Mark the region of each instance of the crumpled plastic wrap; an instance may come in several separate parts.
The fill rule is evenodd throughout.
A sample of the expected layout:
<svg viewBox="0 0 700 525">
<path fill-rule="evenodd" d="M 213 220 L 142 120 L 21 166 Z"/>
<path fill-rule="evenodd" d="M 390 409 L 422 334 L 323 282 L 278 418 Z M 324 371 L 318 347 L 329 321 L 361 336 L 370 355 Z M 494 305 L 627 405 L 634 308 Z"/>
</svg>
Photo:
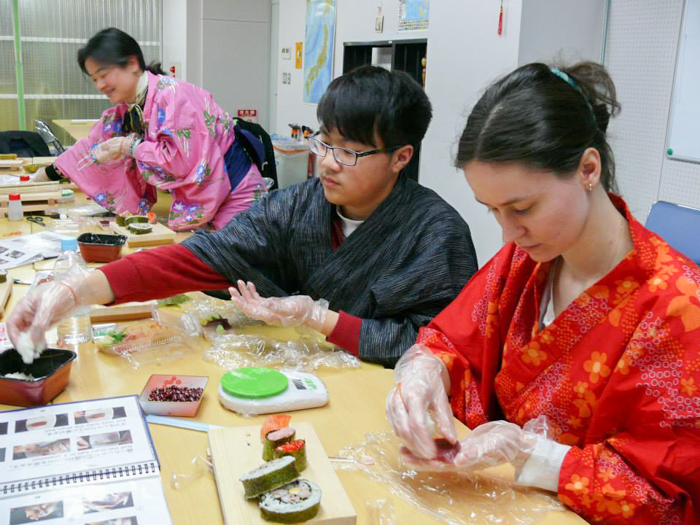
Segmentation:
<svg viewBox="0 0 700 525">
<path fill-rule="evenodd" d="M 207 473 L 213 475 L 213 465 L 210 458 L 206 458 L 200 455 L 197 455 L 191 459 L 187 472 L 178 473 L 172 472 L 170 479 L 170 484 L 173 489 L 178 490 L 187 488 L 196 481 L 203 475 Z"/>
<path fill-rule="evenodd" d="M 215 331 L 216 326 L 208 326 L 207 321 L 214 317 L 218 317 L 222 320 L 225 320 L 230 328 L 226 329 L 224 333 L 231 333 L 234 329 L 246 326 L 264 326 L 264 323 L 248 317 L 244 314 L 230 301 L 225 301 L 207 296 L 203 294 L 198 294 L 198 297 L 192 301 L 181 305 L 182 310 L 187 311 L 184 315 L 190 318 L 192 323 L 199 328 L 202 334 L 206 339 L 211 341 L 219 335 Z"/>
<path fill-rule="evenodd" d="M 102 352 L 119 356 L 127 360 L 134 369 L 151 364 L 159 365 L 166 362 L 182 358 L 199 351 L 201 347 L 195 343 L 197 339 L 174 327 L 161 325 L 158 321 L 151 319 L 122 324 L 116 329 L 114 333 L 123 333 L 134 327 L 139 326 L 137 333 L 144 335 L 132 339 L 126 338 L 122 341 L 117 341 L 109 334 L 94 340 L 97 347 Z M 160 327 L 159 332 L 153 332 L 154 328 Z"/>
<path fill-rule="evenodd" d="M 395 525 L 395 512 L 392 500 L 382 499 L 377 500 L 369 500 L 365 503 L 367 514 L 367 523 L 370 525 Z"/>
<path fill-rule="evenodd" d="M 365 441 L 350 446 L 338 452 L 339 459 L 331 461 L 337 470 L 357 470 L 386 487 L 396 496 L 414 505 L 420 510 L 450 525 L 495 524 L 530 525 L 541 521 L 550 511 L 563 510 L 564 506 L 553 495 L 530 488 L 520 487 L 484 472 L 467 475 L 451 473 L 421 473 L 401 467 L 399 459 L 399 440 L 392 432 L 366 434 Z"/>
<path fill-rule="evenodd" d="M 292 335 L 286 340 L 261 335 L 244 333 L 217 335 L 212 339 L 212 347 L 205 352 L 203 359 L 227 369 L 232 369 L 251 366 L 282 367 L 300 371 L 311 372 L 321 367 L 338 368 L 358 368 L 361 364 L 359 359 L 326 342 L 320 334 L 305 328 L 286 328 L 284 332 Z"/>
</svg>

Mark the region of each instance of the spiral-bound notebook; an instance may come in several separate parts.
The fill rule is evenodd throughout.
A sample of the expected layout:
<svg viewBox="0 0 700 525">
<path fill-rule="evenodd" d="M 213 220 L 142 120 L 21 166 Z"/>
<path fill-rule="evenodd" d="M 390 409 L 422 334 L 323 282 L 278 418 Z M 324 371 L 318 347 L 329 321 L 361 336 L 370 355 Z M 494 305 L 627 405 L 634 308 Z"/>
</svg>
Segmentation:
<svg viewBox="0 0 700 525">
<path fill-rule="evenodd" d="M 15 525 L 50 520 L 51 524 L 99 525 L 117 523 L 122 525 L 169 524 L 171 520 L 161 485 L 159 463 L 148 428 L 136 396 L 128 396 L 54 405 L 0 413 L 0 522 Z"/>
</svg>

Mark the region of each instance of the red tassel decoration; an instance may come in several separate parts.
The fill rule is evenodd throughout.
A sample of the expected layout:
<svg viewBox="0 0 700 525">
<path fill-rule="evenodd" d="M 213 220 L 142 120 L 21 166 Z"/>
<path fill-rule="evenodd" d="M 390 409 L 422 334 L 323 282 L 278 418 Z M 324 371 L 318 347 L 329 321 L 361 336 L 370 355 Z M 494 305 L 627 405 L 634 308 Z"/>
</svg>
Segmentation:
<svg viewBox="0 0 700 525">
<path fill-rule="evenodd" d="M 504 13 L 503 4 L 503 0 L 501 0 L 501 4 L 500 8 L 498 26 L 498 35 L 500 36 L 502 35 L 503 25 L 503 17 Z"/>
</svg>

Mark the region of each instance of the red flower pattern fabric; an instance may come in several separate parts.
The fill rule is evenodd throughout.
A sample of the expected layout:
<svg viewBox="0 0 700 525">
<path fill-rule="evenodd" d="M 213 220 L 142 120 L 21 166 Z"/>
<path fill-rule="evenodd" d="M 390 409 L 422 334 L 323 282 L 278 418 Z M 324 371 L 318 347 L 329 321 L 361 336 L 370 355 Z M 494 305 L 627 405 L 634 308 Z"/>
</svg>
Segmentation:
<svg viewBox="0 0 700 525">
<path fill-rule="evenodd" d="M 468 283 L 455 301 L 418 333 L 418 343 L 428 346 L 448 367 L 452 384 L 450 399 L 455 416 L 471 428 L 491 420 L 505 419 L 521 426 L 542 414 L 548 417 L 558 442 L 572 446 L 561 468 L 557 497 L 590 522 L 650 524 L 700 524 L 700 396 L 696 395 L 700 384 L 700 268 L 634 219 L 620 197 L 610 196 L 629 222 L 634 248 L 611 272 L 579 296 L 548 326 L 539 330 L 540 306 L 550 263 L 537 263 L 513 244 L 505 245 Z"/>
</svg>

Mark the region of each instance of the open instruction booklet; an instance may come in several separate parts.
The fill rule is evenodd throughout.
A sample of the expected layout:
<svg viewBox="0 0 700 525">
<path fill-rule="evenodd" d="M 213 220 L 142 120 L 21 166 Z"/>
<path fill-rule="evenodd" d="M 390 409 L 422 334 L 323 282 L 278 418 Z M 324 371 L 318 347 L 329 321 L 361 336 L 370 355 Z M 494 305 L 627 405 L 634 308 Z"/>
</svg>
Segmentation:
<svg viewBox="0 0 700 525">
<path fill-rule="evenodd" d="M 136 395 L 55 405 L 0 413 L 0 523 L 14 525 L 47 521 L 51 524 L 120 525 L 171 524 L 171 520 L 161 484 L 159 462 Z"/>
</svg>

